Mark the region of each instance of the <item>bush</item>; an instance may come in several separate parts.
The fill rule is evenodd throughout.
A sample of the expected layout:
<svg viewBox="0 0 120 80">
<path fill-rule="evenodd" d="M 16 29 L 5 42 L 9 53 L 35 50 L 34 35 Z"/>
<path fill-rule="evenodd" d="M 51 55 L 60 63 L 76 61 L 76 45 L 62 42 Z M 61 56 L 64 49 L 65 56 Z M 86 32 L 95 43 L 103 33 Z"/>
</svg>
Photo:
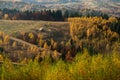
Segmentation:
<svg viewBox="0 0 120 80">
<path fill-rule="evenodd" d="M 76 56 L 74 61 L 70 63 L 60 60 L 56 62 L 51 62 L 50 58 L 47 58 L 40 63 L 39 63 L 36 61 L 29 61 L 29 63 L 28 64 L 18 65 L 13 65 L 9 60 L 5 60 L 5 62 L 1 65 L 2 67 L 0 69 L 0 76 L 1 80 L 116 80 L 120 79 L 120 54 L 119 54 L 115 52 L 112 54 L 105 54 L 107 55 L 99 54 L 91 56 L 90 56 L 88 51 L 86 48 L 83 53 L 78 53 Z"/>
</svg>

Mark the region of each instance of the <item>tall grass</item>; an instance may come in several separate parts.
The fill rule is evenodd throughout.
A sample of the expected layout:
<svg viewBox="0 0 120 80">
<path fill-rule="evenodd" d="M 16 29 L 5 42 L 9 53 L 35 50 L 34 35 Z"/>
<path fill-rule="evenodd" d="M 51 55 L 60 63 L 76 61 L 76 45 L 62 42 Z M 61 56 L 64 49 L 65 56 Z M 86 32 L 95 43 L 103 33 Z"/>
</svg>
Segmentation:
<svg viewBox="0 0 120 80">
<path fill-rule="evenodd" d="M 36 61 L 29 61 L 29 63 L 25 65 L 21 65 L 17 66 L 18 65 L 12 65 L 12 63 L 8 60 L 6 59 L 4 63 L 0 65 L 0 76 L 1 80 L 119 80 L 120 78 L 120 54 L 114 52 L 113 54 L 105 55 L 101 54 L 90 56 L 88 51 L 86 50 L 85 49 L 84 53 L 78 53 L 76 56 L 74 61 L 72 62 L 67 62 L 60 60 L 56 62 L 53 63 L 49 57 L 44 60 L 40 63 L 39 63 Z"/>
</svg>

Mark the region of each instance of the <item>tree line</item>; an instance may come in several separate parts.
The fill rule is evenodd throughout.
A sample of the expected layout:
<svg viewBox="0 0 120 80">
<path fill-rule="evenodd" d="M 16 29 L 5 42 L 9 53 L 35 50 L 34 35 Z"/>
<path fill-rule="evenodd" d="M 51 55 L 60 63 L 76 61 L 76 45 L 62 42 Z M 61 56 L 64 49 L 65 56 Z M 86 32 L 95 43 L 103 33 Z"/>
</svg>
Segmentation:
<svg viewBox="0 0 120 80">
<path fill-rule="evenodd" d="M 79 11 L 73 11 L 65 10 L 67 11 L 57 10 L 48 10 L 34 11 L 21 11 L 14 9 L 5 9 L 7 8 L 1 10 L 0 8 L 0 19 L 11 20 L 37 20 L 52 21 L 64 21 L 69 17 L 77 17 L 88 16 L 86 17 L 95 16 L 100 16 L 106 19 L 110 18 L 109 17 L 108 15 L 95 11 L 93 11 L 87 10 L 86 13 L 83 13 Z"/>
</svg>

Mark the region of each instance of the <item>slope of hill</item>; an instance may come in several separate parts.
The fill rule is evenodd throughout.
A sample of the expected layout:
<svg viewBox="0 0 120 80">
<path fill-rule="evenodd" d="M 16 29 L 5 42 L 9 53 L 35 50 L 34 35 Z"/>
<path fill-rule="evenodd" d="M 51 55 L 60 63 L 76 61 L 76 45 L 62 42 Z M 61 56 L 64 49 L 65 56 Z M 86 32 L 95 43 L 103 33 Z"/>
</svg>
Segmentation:
<svg viewBox="0 0 120 80">
<path fill-rule="evenodd" d="M 35 1 L 31 1 L 34 2 L 38 2 L 44 5 L 49 9 L 53 9 L 57 10 L 55 9 L 68 10 L 76 10 L 77 11 L 83 9 L 90 9 L 100 11 L 107 14 L 114 16 L 120 16 L 120 8 L 119 10 L 120 4 L 120 0 L 39 0 Z"/>
<path fill-rule="evenodd" d="M 120 16 L 120 5 L 117 3 L 120 3 L 120 0 L 89 0 L 87 1 L 83 1 L 83 5 L 84 7 L 96 10 L 100 11 L 107 14 L 115 16 Z M 86 6 L 84 6 L 84 5 L 85 5 Z"/>
<path fill-rule="evenodd" d="M 30 10 L 37 10 L 46 9 L 46 7 L 41 5 L 42 4 L 36 4 L 23 2 L 18 2 L 4 1 L 0 1 L 0 9 L 5 9 L 3 8 L 12 9 L 16 9 L 21 11 Z"/>
<path fill-rule="evenodd" d="M 107 14 L 114 16 L 120 16 L 120 7 L 119 9 L 120 5 L 120 0 L 114 0 L 116 1 L 112 0 L 111 1 L 109 0 L 103 0 L 105 1 L 101 0 L 80 0 L 76 2 L 74 1 L 69 1 L 65 3 L 60 4 L 62 3 L 52 4 L 47 4 L 45 5 L 51 9 L 57 9 L 66 10 L 67 9 L 72 10 L 76 10 L 77 11 L 83 9 L 90 9 L 100 11 Z"/>
<path fill-rule="evenodd" d="M 0 7 L 1 9 L 5 8 L 12 9 L 16 9 L 24 11 L 27 10 L 35 10 L 48 9 L 52 9 L 57 10 L 55 9 L 66 10 L 72 10 L 81 11 L 81 9 L 89 9 L 103 12 L 104 13 L 114 16 L 120 16 L 120 0 L 21 0 L 17 1 L 19 0 L 16 1 L 16 0 L 12 2 L 9 2 L 13 0 L 11 0 L 7 1 L 0 1 Z"/>
</svg>

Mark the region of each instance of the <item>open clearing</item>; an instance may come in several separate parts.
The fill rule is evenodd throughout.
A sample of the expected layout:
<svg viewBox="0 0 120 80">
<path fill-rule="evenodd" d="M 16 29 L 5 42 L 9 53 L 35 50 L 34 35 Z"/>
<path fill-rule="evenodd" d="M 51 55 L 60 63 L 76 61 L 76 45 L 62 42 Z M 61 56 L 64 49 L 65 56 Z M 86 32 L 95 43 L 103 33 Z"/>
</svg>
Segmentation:
<svg viewBox="0 0 120 80">
<path fill-rule="evenodd" d="M 37 34 L 42 34 L 44 39 L 46 40 L 50 40 L 52 38 L 57 41 L 66 41 L 70 38 L 68 38 L 70 34 L 69 31 L 69 26 L 68 22 L 58 22 L 42 21 L 35 21 L 19 20 L 0 20 L 0 31 L 1 31 L 9 35 L 14 34 L 16 35 L 15 32 L 35 32 Z M 9 49 L 7 45 L 2 45 L 4 48 L 7 53 L 8 51 L 9 58 L 12 59 L 13 63 L 14 61 L 18 61 L 21 59 L 19 58 L 23 58 L 24 60 L 24 56 L 29 57 L 31 57 L 32 53 L 30 54 L 29 50 L 28 52 L 27 50 L 28 46 L 29 46 L 33 45 L 26 42 L 24 42 L 11 36 L 10 39 L 13 40 L 9 42 L 12 44 L 14 44 L 10 42 L 16 41 L 17 43 L 17 45 L 14 49 L 11 44 L 10 46 L 9 44 Z M 27 45 L 23 50 L 22 48 L 24 47 L 22 47 L 24 43 Z M 38 29 L 42 29 L 41 28 L 45 30 L 41 31 Z M 20 57 L 17 56 L 20 55 L 22 56 Z M 42 50 L 40 51 L 44 51 L 46 50 Z M 12 56 L 14 55 L 15 57 Z M 49 51 L 51 51 L 50 49 Z M 25 53 L 27 54 L 24 54 Z"/>
<path fill-rule="evenodd" d="M 55 29 L 62 30 L 60 29 L 64 30 L 69 31 L 68 23 L 66 22 L 56 22 L 42 21 L 35 21 L 21 20 L 0 20 L 0 31 L 2 31 L 6 33 L 6 34 L 10 34 L 17 31 L 28 31 L 32 29 L 39 29 L 39 28 L 44 26 L 44 25 L 48 26 L 49 29 L 49 25 L 51 27 L 57 28 Z"/>
</svg>

